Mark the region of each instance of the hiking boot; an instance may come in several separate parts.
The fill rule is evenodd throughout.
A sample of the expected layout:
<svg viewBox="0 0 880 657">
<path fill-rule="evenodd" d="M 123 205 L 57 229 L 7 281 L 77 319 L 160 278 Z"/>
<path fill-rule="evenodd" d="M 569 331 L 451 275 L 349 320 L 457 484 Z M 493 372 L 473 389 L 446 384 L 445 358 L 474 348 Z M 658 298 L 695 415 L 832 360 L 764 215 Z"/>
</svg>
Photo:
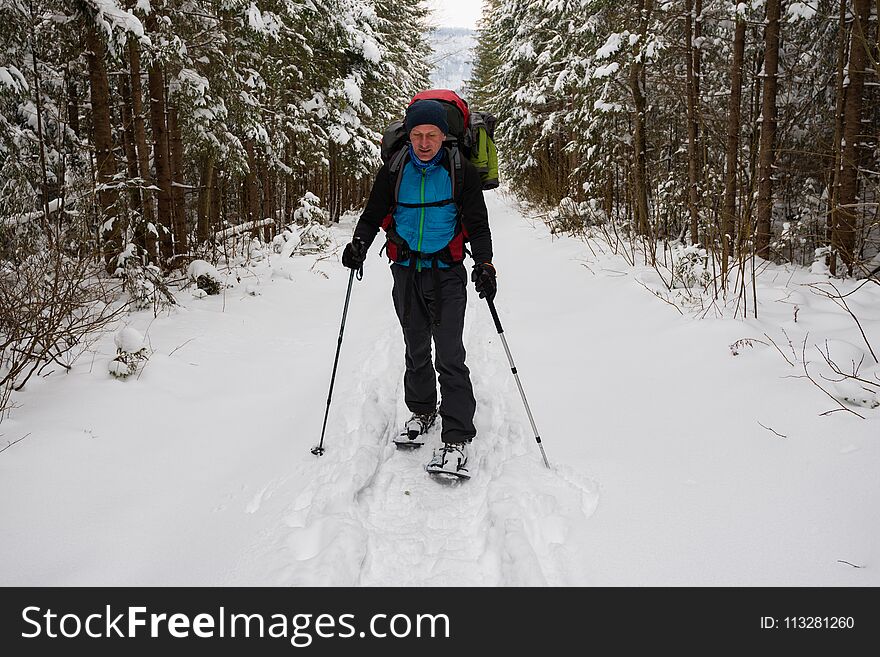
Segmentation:
<svg viewBox="0 0 880 657">
<path fill-rule="evenodd" d="M 408 435 L 411 439 L 415 439 L 417 436 L 425 434 L 434 424 L 437 418 L 437 411 L 435 410 L 429 413 L 413 413 L 412 417 L 406 422 L 404 433 Z"/>
<path fill-rule="evenodd" d="M 456 443 L 444 443 L 440 448 L 435 450 L 433 456 L 426 467 L 426 471 L 432 474 L 442 474 L 453 475 L 459 477 L 470 477 L 470 473 L 467 466 L 468 462 L 468 445 L 464 442 Z"/>
<path fill-rule="evenodd" d="M 398 447 L 420 447 L 425 442 L 422 436 L 435 424 L 437 417 L 436 410 L 430 413 L 413 413 L 412 417 L 407 421 L 403 430 L 393 441 Z"/>
</svg>

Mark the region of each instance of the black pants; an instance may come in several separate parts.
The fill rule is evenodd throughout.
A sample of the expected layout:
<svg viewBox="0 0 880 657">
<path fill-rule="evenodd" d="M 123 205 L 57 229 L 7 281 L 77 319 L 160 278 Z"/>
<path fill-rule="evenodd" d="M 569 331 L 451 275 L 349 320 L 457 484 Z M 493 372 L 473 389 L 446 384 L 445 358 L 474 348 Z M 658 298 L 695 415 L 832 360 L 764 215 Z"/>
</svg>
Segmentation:
<svg viewBox="0 0 880 657">
<path fill-rule="evenodd" d="M 439 379 L 441 402 L 439 412 L 442 419 L 442 442 L 470 441 L 477 433 L 473 423 L 476 405 L 468 369 L 465 363 L 465 351 L 462 339 L 466 304 L 467 272 L 462 264 L 438 271 L 443 306 L 441 323 L 438 327 L 433 324 L 436 298 L 432 271 L 428 268 L 413 273 L 409 268 L 394 264 L 391 266 L 394 282 L 392 294 L 398 318 L 402 320 L 408 277 L 414 275 L 409 322 L 403 331 L 406 350 L 405 399 L 408 409 L 415 413 L 429 413 L 437 407 L 437 379 Z M 432 364 L 432 337 L 437 356 Z"/>
</svg>

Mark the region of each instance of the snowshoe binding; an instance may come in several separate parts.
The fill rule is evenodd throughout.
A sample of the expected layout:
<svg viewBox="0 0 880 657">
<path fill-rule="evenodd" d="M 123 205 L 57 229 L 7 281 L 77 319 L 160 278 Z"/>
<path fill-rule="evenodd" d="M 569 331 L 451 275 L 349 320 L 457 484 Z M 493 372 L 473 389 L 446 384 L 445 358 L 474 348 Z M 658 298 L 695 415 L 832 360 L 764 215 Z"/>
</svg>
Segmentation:
<svg viewBox="0 0 880 657">
<path fill-rule="evenodd" d="M 406 422 L 404 429 L 393 441 L 398 447 L 409 448 L 421 447 L 425 441 L 424 436 L 427 432 L 434 424 L 437 418 L 437 410 L 432 412 L 423 414 L 417 413 L 413 413 L 412 417 Z"/>
<path fill-rule="evenodd" d="M 446 479 L 469 479 L 472 474 L 468 467 L 469 448 L 466 442 L 458 443 L 444 443 L 439 449 L 435 449 L 433 456 L 426 466 L 426 471 L 433 476 Z"/>
</svg>

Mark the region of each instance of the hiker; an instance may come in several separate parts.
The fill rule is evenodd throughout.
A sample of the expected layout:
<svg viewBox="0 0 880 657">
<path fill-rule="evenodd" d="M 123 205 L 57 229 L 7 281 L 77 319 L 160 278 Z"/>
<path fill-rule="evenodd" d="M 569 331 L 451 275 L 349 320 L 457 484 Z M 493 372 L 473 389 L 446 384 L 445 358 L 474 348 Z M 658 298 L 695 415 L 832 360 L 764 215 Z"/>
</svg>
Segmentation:
<svg viewBox="0 0 880 657">
<path fill-rule="evenodd" d="M 426 469 L 430 472 L 467 473 L 468 445 L 477 434 L 473 421 L 476 405 L 462 337 L 465 316 L 467 275 L 463 262 L 465 233 L 475 264 L 470 275 L 481 298 L 494 298 L 496 291 L 496 273 L 492 263 L 492 242 L 479 172 L 466 157 L 457 157 L 462 172 L 455 176 L 452 149 L 443 145 L 449 131 L 446 107 L 437 100 L 424 99 L 413 102 L 406 111 L 404 125 L 408 138 L 398 176 L 391 173 L 390 163 L 386 161 L 377 173 L 368 201 L 342 257 L 343 266 L 360 271 L 369 248 L 380 228 L 386 228 L 386 243 L 393 279 L 392 297 L 405 339 L 405 402 L 412 414 L 405 431 L 411 441 L 426 432 L 434 423 L 438 412 L 435 370 L 439 376 L 442 448 L 436 450 Z M 432 364 L 432 338 L 436 355 Z M 461 189 L 455 189 L 457 178 Z"/>
</svg>

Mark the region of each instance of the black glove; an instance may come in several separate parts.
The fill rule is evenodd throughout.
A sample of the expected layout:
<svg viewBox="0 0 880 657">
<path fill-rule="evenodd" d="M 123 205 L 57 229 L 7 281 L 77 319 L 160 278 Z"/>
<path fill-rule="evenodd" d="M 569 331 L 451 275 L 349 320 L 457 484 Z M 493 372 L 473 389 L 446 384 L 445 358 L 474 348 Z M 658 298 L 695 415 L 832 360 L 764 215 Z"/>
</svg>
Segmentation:
<svg viewBox="0 0 880 657">
<path fill-rule="evenodd" d="M 497 291 L 496 272 L 494 266 L 490 263 L 481 263 L 474 266 L 471 278 L 475 284 L 475 288 L 481 298 L 486 298 L 491 301 L 494 297 Z"/>
<path fill-rule="evenodd" d="M 342 257 L 342 264 L 349 269 L 358 270 L 362 269 L 367 253 L 368 248 L 364 242 L 356 236 L 344 249 Z"/>
</svg>

